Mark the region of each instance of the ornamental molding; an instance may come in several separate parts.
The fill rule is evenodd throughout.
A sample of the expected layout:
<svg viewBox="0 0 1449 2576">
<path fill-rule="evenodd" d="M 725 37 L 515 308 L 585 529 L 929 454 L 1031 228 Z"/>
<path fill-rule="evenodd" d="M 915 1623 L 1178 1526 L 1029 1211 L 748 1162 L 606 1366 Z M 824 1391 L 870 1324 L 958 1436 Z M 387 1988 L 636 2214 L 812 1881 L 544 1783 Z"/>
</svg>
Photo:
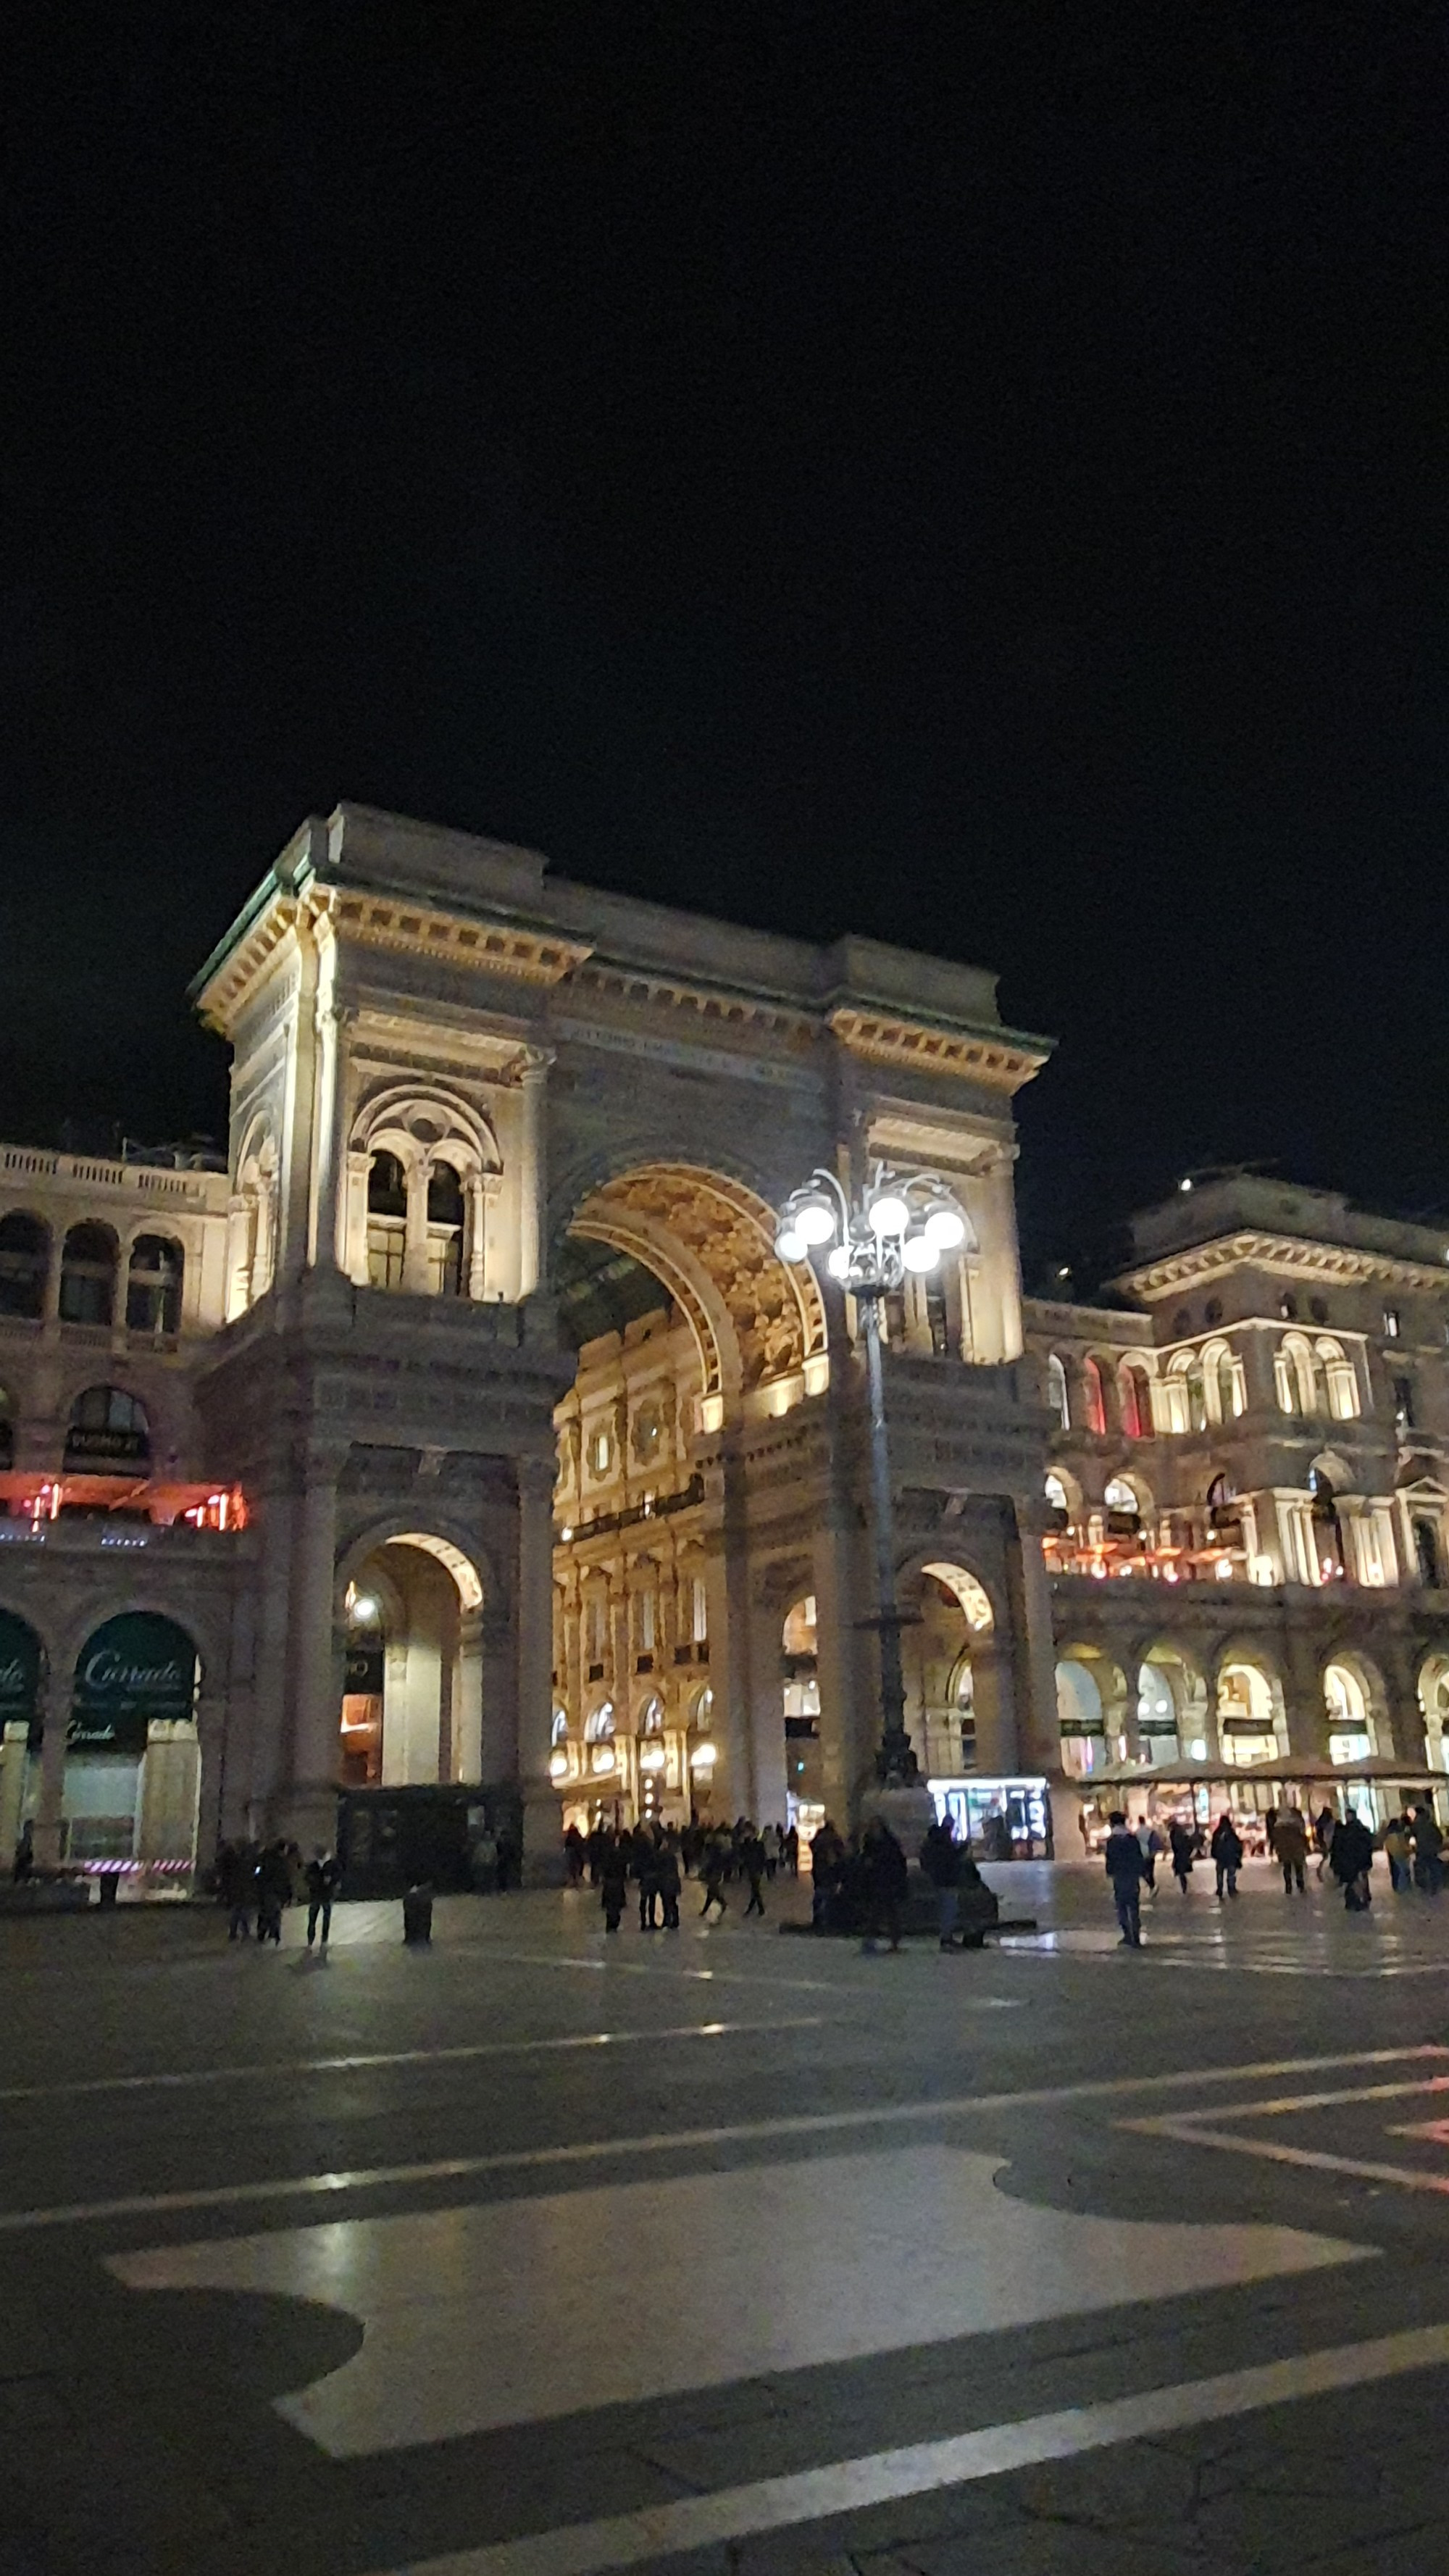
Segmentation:
<svg viewBox="0 0 1449 2576">
<path fill-rule="evenodd" d="M 1011 1095 L 1036 1075 L 1048 1059 L 1047 1051 L 1020 1043 L 1003 1031 L 1000 1036 L 944 1030 L 924 1023 L 843 1006 L 830 1013 L 827 1024 L 835 1038 L 853 1054 L 869 1062 L 964 1080 Z"/>
<path fill-rule="evenodd" d="M 1215 1278 L 1238 1266 L 1252 1265 L 1279 1276 L 1312 1279 L 1331 1284 L 1379 1284 L 1422 1292 L 1449 1294 L 1449 1270 L 1363 1249 L 1323 1244 L 1283 1235 L 1244 1231 L 1163 1259 L 1123 1276 L 1116 1284 L 1127 1293 L 1150 1299 Z"/>
</svg>

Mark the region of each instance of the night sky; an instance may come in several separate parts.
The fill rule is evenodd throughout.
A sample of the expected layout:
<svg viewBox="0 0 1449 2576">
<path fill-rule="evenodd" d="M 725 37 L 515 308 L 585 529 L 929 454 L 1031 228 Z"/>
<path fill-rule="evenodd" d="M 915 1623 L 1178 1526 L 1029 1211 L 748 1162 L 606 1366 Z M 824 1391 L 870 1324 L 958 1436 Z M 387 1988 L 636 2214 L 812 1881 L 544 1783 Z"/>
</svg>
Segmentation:
<svg viewBox="0 0 1449 2576">
<path fill-rule="evenodd" d="M 181 6 L 57 9 L 22 12 L 0 103 L 8 195 L 0 670 L 0 1134 L 224 1132 L 224 1054 L 189 1022 L 183 986 L 297 821 L 345 796 L 534 845 L 572 876 L 816 938 L 849 928 L 996 967 L 1007 1017 L 1060 1039 L 1055 1065 L 1022 1099 L 1021 1202 L 1029 1269 L 1072 1258 L 1085 1285 L 1112 1220 L 1195 1166 L 1248 1158 L 1406 1212 L 1449 1208 L 1445 954 L 1449 40 L 1439 7 L 1171 0 L 1135 8 L 780 0 Z"/>
</svg>

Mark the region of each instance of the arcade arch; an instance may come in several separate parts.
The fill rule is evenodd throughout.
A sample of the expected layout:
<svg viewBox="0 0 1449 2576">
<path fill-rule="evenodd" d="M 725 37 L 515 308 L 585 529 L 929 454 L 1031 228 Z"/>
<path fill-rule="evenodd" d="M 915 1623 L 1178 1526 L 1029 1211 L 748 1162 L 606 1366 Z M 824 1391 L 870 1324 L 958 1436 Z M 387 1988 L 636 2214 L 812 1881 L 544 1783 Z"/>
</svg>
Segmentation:
<svg viewBox="0 0 1449 2576">
<path fill-rule="evenodd" d="M 1207 1688 L 1204 1676 L 1179 1646 L 1167 1640 L 1148 1647 L 1138 1671 L 1137 1724 L 1139 1750 L 1149 1764 L 1207 1758 L 1208 1749 Z"/>
<path fill-rule="evenodd" d="M 934 1781 L 958 1779 L 982 1770 L 992 1774 L 1005 1768 L 1000 1660 L 993 1642 L 996 1620 L 992 1599 L 976 1573 L 954 1561 L 931 1561 L 921 1566 L 914 1588 L 919 1606 L 919 1622 L 902 1629 L 902 1641 L 907 1717 L 923 1773 Z"/>
<path fill-rule="evenodd" d="M 1280 1677 L 1255 1655 L 1230 1651 L 1219 1665 L 1216 1682 L 1216 1714 L 1221 1760 L 1234 1769 L 1274 1758 L 1288 1750 L 1283 1692 Z"/>
<path fill-rule="evenodd" d="M 1125 1748 L 1127 1717 L 1127 1682 L 1121 1667 L 1100 1648 L 1086 1643 L 1067 1645 L 1059 1655 L 1056 1668 L 1057 1705 L 1062 1767 L 1071 1777 L 1088 1778 L 1120 1759 Z"/>
<path fill-rule="evenodd" d="M 482 1580 L 477 1564 L 453 1542 L 429 1531 L 405 1530 L 351 1552 L 344 1594 L 345 1666 L 340 1718 L 340 1773 L 343 1785 L 358 1788 L 443 1784 L 481 1778 L 483 1709 Z"/>
<path fill-rule="evenodd" d="M 1378 1670 L 1356 1650 L 1340 1650 L 1323 1668 L 1322 1685 L 1328 1732 L 1328 1755 L 1335 1764 L 1348 1766 L 1392 1750 L 1385 1688 Z"/>
<path fill-rule="evenodd" d="M 1417 1692 L 1424 1725 L 1426 1762 L 1435 1770 L 1449 1770 L 1449 1648 L 1432 1651 L 1421 1664 L 1418 1677 Z"/>
</svg>

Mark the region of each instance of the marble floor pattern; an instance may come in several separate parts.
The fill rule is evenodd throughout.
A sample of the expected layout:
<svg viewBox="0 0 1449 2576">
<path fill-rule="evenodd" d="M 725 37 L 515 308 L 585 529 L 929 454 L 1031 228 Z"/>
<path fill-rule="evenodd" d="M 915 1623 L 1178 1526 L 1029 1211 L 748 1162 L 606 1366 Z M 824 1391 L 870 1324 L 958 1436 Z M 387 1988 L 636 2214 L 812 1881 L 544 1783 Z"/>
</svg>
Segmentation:
<svg viewBox="0 0 1449 2576">
<path fill-rule="evenodd" d="M 1131 2303 L 1218 2288 L 1355 2260 L 1370 2249 L 1289 2227 L 1120 2220 L 1033 2206 L 997 2188 L 1000 2159 L 932 2142 L 879 2152 L 827 2155 L 151 2249 L 111 2257 L 110 2270 L 132 2289 L 261 2292 L 321 2303 L 360 2320 L 362 2345 L 340 2369 L 277 2402 L 286 2418 L 334 2458 L 382 2451 L 790 2370 Z M 690 2332 L 661 2335 L 657 2307 L 640 2286 L 657 2279 L 690 2281 Z"/>
</svg>

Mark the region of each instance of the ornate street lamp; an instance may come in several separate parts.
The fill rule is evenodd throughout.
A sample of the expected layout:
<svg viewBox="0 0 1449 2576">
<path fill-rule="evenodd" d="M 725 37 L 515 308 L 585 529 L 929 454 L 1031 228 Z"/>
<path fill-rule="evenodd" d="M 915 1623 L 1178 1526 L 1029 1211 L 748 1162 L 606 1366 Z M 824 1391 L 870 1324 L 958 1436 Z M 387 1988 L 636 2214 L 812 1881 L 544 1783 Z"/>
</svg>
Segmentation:
<svg viewBox="0 0 1449 2576">
<path fill-rule="evenodd" d="M 878 1163 L 863 1191 L 852 1201 L 834 1172 L 819 1167 L 782 1208 L 774 1249 L 785 1262 L 799 1265 L 826 1248 L 826 1271 L 858 1302 L 865 1338 L 871 1438 L 871 1473 L 878 1611 L 868 1623 L 879 1631 L 883 1736 L 875 1760 L 882 1789 L 920 1789 L 919 1766 L 906 1728 L 900 1634 L 903 1619 L 896 1598 L 893 1516 L 881 1356 L 881 1300 L 901 1287 L 907 1273 L 931 1274 L 944 1253 L 959 1249 L 971 1239 L 968 1221 L 951 1193 L 933 1172 L 899 1174 Z"/>
</svg>

